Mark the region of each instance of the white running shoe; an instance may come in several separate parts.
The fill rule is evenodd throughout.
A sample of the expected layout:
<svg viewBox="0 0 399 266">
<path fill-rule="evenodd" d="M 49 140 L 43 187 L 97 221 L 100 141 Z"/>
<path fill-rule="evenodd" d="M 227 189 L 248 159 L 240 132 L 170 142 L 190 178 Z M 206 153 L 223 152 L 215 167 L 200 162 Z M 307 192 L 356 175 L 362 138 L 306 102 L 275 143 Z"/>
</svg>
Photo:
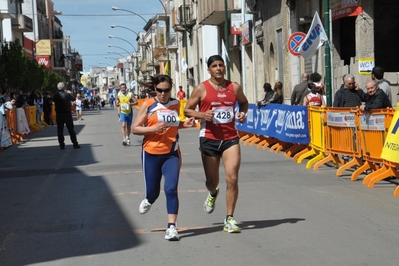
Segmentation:
<svg viewBox="0 0 399 266">
<path fill-rule="evenodd" d="M 239 233 L 241 232 L 239 226 L 238 228 L 237 223 L 233 217 L 228 217 L 227 220 L 225 218 L 224 223 L 224 231 L 230 233 Z"/>
<path fill-rule="evenodd" d="M 139 207 L 139 210 L 140 214 L 144 214 L 148 212 L 149 211 L 151 207 L 151 203 L 149 203 L 147 199 L 144 199 L 141 203 Z"/>
<path fill-rule="evenodd" d="M 217 188 L 216 191 L 216 196 L 213 197 L 209 192 L 206 200 L 204 204 L 204 211 L 209 214 L 210 214 L 214 211 L 215 207 L 215 203 L 218 195 L 219 193 L 219 188 Z"/>
<path fill-rule="evenodd" d="M 166 230 L 165 235 L 165 240 L 174 241 L 179 241 L 179 236 L 175 226 L 173 225 L 172 225 Z"/>
<path fill-rule="evenodd" d="M 127 146 L 130 146 L 130 139 L 128 138 L 127 137 L 126 142 Z"/>
</svg>

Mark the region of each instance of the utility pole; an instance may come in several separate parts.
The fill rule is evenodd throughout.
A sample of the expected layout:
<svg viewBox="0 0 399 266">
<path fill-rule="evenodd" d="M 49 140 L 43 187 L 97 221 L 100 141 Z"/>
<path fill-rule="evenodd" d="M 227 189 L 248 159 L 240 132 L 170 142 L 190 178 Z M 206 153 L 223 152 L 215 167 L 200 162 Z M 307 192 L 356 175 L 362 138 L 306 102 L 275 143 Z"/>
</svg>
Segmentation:
<svg viewBox="0 0 399 266">
<path fill-rule="evenodd" d="M 324 27 L 328 40 L 325 44 L 325 82 L 326 88 L 327 106 L 332 106 L 332 97 L 331 78 L 331 62 L 330 41 L 330 20 L 329 9 L 330 11 L 329 4 L 329 0 L 324 0 Z"/>
<path fill-rule="evenodd" d="M 228 8 L 228 4 L 227 0 L 224 0 L 224 4 L 225 26 L 225 37 L 226 51 L 228 55 L 228 57 L 226 61 L 227 75 L 227 79 L 230 80 L 230 72 L 229 49 L 229 25 Z M 244 8 L 243 6 L 242 8 Z"/>
<path fill-rule="evenodd" d="M 189 77 L 188 60 L 188 49 L 187 32 L 186 14 L 186 2 L 187 1 L 183 0 L 183 7 L 184 25 L 184 36 L 185 54 L 186 58 L 185 58 L 187 66 L 186 73 L 187 94 L 187 100 L 190 96 L 189 85 Z"/>
</svg>

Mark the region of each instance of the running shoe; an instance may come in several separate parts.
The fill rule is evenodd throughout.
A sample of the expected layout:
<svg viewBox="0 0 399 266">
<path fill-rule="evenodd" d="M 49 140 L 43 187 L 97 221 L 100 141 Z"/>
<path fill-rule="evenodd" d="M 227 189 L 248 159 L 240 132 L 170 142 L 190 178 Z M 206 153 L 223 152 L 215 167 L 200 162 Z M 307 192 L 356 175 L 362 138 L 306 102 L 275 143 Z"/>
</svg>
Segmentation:
<svg viewBox="0 0 399 266">
<path fill-rule="evenodd" d="M 233 217 L 228 217 L 227 220 L 225 218 L 224 223 L 224 231 L 230 233 L 239 233 L 241 232 L 239 226 L 238 228 L 237 223 Z"/>
<path fill-rule="evenodd" d="M 173 225 L 172 225 L 166 230 L 165 235 L 165 239 L 171 241 L 179 241 L 179 236 L 175 226 Z"/>
<path fill-rule="evenodd" d="M 214 197 L 209 193 L 206 200 L 204 204 L 204 211 L 209 214 L 210 214 L 214 211 L 215 207 L 215 202 L 217 197 L 219 193 L 219 188 L 217 188 L 216 191 L 216 195 Z"/>
<path fill-rule="evenodd" d="M 130 146 L 130 139 L 128 138 L 127 137 L 126 142 L 127 146 Z"/>
<path fill-rule="evenodd" d="M 123 146 L 127 146 L 127 144 L 126 140 L 127 139 L 123 140 L 122 144 Z"/>
<path fill-rule="evenodd" d="M 139 207 L 139 210 L 140 214 L 144 214 L 148 212 L 149 211 L 151 207 L 151 203 L 149 203 L 147 199 L 144 199 L 141 203 Z"/>
</svg>

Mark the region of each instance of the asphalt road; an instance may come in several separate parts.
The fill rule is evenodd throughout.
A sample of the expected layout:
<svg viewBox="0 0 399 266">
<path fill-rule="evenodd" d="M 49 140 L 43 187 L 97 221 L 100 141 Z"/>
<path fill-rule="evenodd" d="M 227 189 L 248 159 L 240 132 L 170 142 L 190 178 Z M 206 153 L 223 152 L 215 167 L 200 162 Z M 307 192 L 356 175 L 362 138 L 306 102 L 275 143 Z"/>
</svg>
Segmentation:
<svg viewBox="0 0 399 266">
<path fill-rule="evenodd" d="M 167 221 L 165 199 L 163 192 L 148 214 L 140 215 L 137 208 L 144 196 L 144 185 L 141 168 L 141 137 L 132 136 L 132 146 L 126 147 L 122 146 L 120 125 L 115 111 L 105 107 L 101 112 L 83 111 L 83 123 L 75 125 L 81 149 L 74 150 L 67 135 L 65 150 L 60 150 L 57 143 L 56 127 L 48 127 L 30 136 L 27 140 L 0 153 L 0 266 L 36 265 L 54 266 L 87 265 L 268 265 L 302 265 L 306 266 L 331 265 L 399 265 L 399 198 L 392 195 L 397 184 L 383 181 L 371 189 L 361 184 L 361 180 L 354 182 L 350 181 L 350 171 L 342 177 L 335 177 L 335 167 L 323 166 L 317 171 L 305 168 L 306 161 L 299 165 L 282 154 L 242 145 L 242 162 L 239 181 L 240 191 L 235 216 L 242 229 L 241 234 L 229 234 L 222 231 L 225 214 L 225 185 L 222 164 L 219 170 L 221 174 L 220 194 L 213 214 L 204 214 L 203 203 L 207 194 L 202 166 L 198 149 L 198 129 L 185 129 L 180 131 L 183 160 L 179 187 L 180 209 L 177 227 L 182 240 L 178 242 L 169 242 L 163 239 Z"/>
</svg>

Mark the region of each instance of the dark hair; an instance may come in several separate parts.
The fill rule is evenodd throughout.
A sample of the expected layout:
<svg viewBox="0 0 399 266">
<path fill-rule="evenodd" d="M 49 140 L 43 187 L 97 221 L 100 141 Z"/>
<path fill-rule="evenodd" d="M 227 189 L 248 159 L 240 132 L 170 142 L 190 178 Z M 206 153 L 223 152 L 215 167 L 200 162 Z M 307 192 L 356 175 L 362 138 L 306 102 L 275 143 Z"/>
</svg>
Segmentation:
<svg viewBox="0 0 399 266">
<path fill-rule="evenodd" d="M 121 82 L 120 87 L 123 86 L 127 87 L 126 84 L 127 83 L 122 83 Z"/>
<path fill-rule="evenodd" d="M 379 80 L 382 79 L 383 79 L 384 73 L 384 69 L 382 67 L 378 66 L 377 66 L 372 69 L 372 73 L 375 77 L 375 78 Z"/>
<path fill-rule="evenodd" d="M 312 73 L 310 76 L 310 80 L 314 82 L 320 82 L 322 78 L 322 77 L 319 73 L 315 72 L 316 73 Z"/>
<path fill-rule="evenodd" d="M 209 56 L 207 63 L 207 67 L 209 68 L 212 63 L 216 61 L 222 61 L 224 64 L 224 59 L 219 55 L 214 55 L 210 57 Z"/>
<path fill-rule="evenodd" d="M 309 83 L 308 84 L 308 88 L 310 89 L 311 93 L 315 94 L 319 93 L 317 94 L 322 94 L 322 92 L 321 88 L 316 86 L 317 85 L 312 82 L 311 82 Z"/>
<path fill-rule="evenodd" d="M 182 89 L 182 86 L 179 86 L 179 89 Z"/>
<path fill-rule="evenodd" d="M 268 92 L 272 91 L 272 88 L 270 83 L 264 83 L 263 87 L 266 92 Z"/>
</svg>

